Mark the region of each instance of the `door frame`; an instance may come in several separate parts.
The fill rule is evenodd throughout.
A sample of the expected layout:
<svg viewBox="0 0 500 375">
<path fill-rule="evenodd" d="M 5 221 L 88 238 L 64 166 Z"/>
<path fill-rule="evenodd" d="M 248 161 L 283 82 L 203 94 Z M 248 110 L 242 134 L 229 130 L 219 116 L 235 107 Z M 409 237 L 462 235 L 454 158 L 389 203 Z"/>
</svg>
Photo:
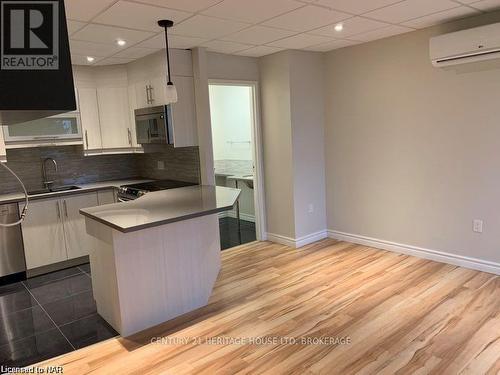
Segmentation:
<svg viewBox="0 0 500 375">
<path fill-rule="evenodd" d="M 252 136 L 252 150 L 254 166 L 254 200 L 256 232 L 256 237 L 258 241 L 263 241 L 267 239 L 267 229 L 265 203 L 264 176 L 263 153 L 263 148 L 261 122 L 259 89 L 259 85 L 257 81 L 236 80 L 214 79 L 208 79 L 208 85 L 229 86 L 242 86 L 252 88 L 253 117 Z M 213 148 L 213 139 L 212 146 Z"/>
</svg>

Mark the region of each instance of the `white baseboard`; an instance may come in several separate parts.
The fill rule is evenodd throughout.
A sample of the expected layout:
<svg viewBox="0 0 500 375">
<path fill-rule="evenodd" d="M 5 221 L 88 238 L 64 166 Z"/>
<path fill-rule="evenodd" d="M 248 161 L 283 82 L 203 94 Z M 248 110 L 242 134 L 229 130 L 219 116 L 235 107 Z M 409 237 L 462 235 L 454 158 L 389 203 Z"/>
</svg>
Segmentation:
<svg viewBox="0 0 500 375">
<path fill-rule="evenodd" d="M 255 216 L 253 215 L 242 213 L 240 211 L 240 219 L 246 221 L 255 223 Z M 226 211 L 219 214 L 219 218 L 229 217 L 234 218 L 236 218 L 236 212 L 234 211 Z"/>
<path fill-rule="evenodd" d="M 323 230 L 318 232 L 295 239 L 293 238 L 271 233 L 267 233 L 266 236 L 267 240 L 273 242 L 281 244 L 295 248 L 299 248 L 315 242 L 328 237 L 328 234 L 326 230 Z"/>
<path fill-rule="evenodd" d="M 333 230 L 328 230 L 328 237 L 339 240 L 376 248 L 435 261 L 454 265 L 476 270 L 500 275 L 500 264 L 475 258 L 467 257 L 435 250 L 427 249 L 419 247 L 382 240 Z"/>
</svg>

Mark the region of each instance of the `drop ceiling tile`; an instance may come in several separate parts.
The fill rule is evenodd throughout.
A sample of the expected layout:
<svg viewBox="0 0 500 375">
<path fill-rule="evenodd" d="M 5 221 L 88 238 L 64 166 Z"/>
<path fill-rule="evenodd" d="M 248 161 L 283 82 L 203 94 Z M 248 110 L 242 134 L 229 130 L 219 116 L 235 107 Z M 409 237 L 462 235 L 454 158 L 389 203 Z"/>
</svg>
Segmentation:
<svg viewBox="0 0 500 375">
<path fill-rule="evenodd" d="M 480 14 L 480 12 L 469 7 L 461 7 L 457 8 L 453 8 L 453 9 L 437 13 L 419 18 L 402 23 L 402 25 L 414 28 L 422 28 L 444 23 L 474 15 Z"/>
<path fill-rule="evenodd" d="M 335 30 L 335 24 L 330 25 L 308 32 L 312 34 L 319 35 L 328 36 L 336 38 L 347 38 L 354 35 L 370 31 L 389 26 L 389 24 L 378 21 L 368 19 L 360 17 L 354 17 L 341 22 L 343 26 L 343 30 L 339 32 Z"/>
<path fill-rule="evenodd" d="M 177 23 L 191 16 L 191 13 L 142 4 L 133 3 L 121 0 L 99 15 L 93 21 L 97 23 L 150 31 L 157 32 L 161 29 L 156 22 L 160 19 L 169 19 Z"/>
<path fill-rule="evenodd" d="M 360 42 L 349 40 L 334 40 L 329 42 L 305 48 L 306 50 L 320 52 L 325 52 L 345 47 L 350 46 L 357 44 L 361 43 Z"/>
<path fill-rule="evenodd" d="M 222 0 L 136 0 L 139 2 L 159 6 L 168 8 L 173 9 L 182 10 L 190 12 L 197 12 L 207 8 L 220 2 Z"/>
<path fill-rule="evenodd" d="M 306 6 L 264 22 L 264 25 L 301 32 L 314 29 L 352 17 L 348 14 L 310 5 Z"/>
<path fill-rule="evenodd" d="M 387 27 L 364 33 L 353 36 L 351 39 L 366 42 L 372 41 L 377 39 L 381 39 L 395 35 L 406 33 L 414 30 L 414 29 L 396 25 L 392 25 Z"/>
<path fill-rule="evenodd" d="M 184 36 L 189 36 L 209 39 L 213 39 L 225 36 L 241 30 L 249 26 L 248 24 L 201 15 L 197 15 L 173 27 L 172 32 L 174 34 Z"/>
<path fill-rule="evenodd" d="M 70 50 L 72 54 L 78 55 L 98 57 L 104 57 L 109 56 L 119 51 L 120 47 L 115 44 L 111 44 L 93 43 L 92 42 L 75 40 L 71 39 L 70 42 Z"/>
<path fill-rule="evenodd" d="M 252 46 L 245 44 L 237 43 L 225 41 L 213 40 L 202 45 L 210 51 L 229 54 L 250 48 Z"/>
<path fill-rule="evenodd" d="M 220 3 L 203 11 L 202 13 L 207 15 L 251 23 L 257 23 L 298 8 L 305 5 L 296 1 L 288 0 L 225 0 Z"/>
<path fill-rule="evenodd" d="M 396 4 L 370 12 L 365 14 L 365 16 L 379 20 L 394 23 L 400 23 L 409 20 L 460 6 L 459 4 L 449 0 L 406 0 Z"/>
<path fill-rule="evenodd" d="M 137 59 L 148 55 L 154 53 L 160 49 L 146 48 L 145 48 L 133 46 L 133 47 L 128 48 L 114 55 L 113 56 L 113 57 L 122 58 L 133 59 Z"/>
<path fill-rule="evenodd" d="M 399 2 L 400 0 L 318 0 L 316 4 L 319 4 L 330 7 L 337 10 L 359 15 L 364 13 L 370 11 Z"/>
<path fill-rule="evenodd" d="M 109 58 L 103 59 L 98 61 L 95 65 L 111 65 L 126 64 L 131 62 L 135 59 L 121 58 L 111 57 Z"/>
<path fill-rule="evenodd" d="M 491 11 L 500 8 L 500 0 L 484 0 L 470 4 L 473 7 L 480 10 L 485 11 Z"/>
<path fill-rule="evenodd" d="M 258 46 L 235 53 L 238 55 L 253 57 L 259 57 L 275 53 L 283 50 L 282 48 L 265 46 Z"/>
<path fill-rule="evenodd" d="M 234 34 L 228 35 L 222 39 L 226 40 L 257 45 L 264 44 L 280 39 L 294 35 L 296 32 L 280 29 L 273 28 L 264 26 L 257 25 L 252 27 L 248 28 Z"/>
<path fill-rule="evenodd" d="M 174 35 L 169 35 L 169 46 L 172 48 L 185 49 L 192 48 L 198 46 L 209 40 L 205 38 L 190 37 Z M 161 33 L 141 43 L 136 46 L 147 48 L 162 49 L 166 48 L 165 47 L 165 37 L 163 33 Z"/>
<path fill-rule="evenodd" d="M 120 28 L 111 26 L 92 24 L 90 24 L 72 35 L 72 39 L 77 40 L 108 44 L 115 45 L 118 39 L 124 39 L 129 45 L 137 43 L 154 35 L 154 33 Z"/>
<path fill-rule="evenodd" d="M 67 23 L 68 33 L 70 36 L 82 28 L 87 25 L 87 23 L 78 21 L 71 20 L 67 20 Z"/>
<path fill-rule="evenodd" d="M 289 49 L 300 49 L 319 44 L 324 43 L 331 41 L 331 38 L 321 36 L 306 34 L 300 34 L 294 36 L 279 40 L 268 44 L 269 46 L 282 48 Z"/>
<path fill-rule="evenodd" d="M 97 56 L 95 59 L 92 63 L 89 63 L 87 60 L 87 55 L 79 55 L 71 53 L 71 61 L 72 65 L 92 65 L 96 64 L 99 60 L 99 59 Z"/>
<path fill-rule="evenodd" d="M 65 7 L 66 17 L 69 19 L 81 21 L 89 21 L 117 0 L 65 0 Z"/>
</svg>

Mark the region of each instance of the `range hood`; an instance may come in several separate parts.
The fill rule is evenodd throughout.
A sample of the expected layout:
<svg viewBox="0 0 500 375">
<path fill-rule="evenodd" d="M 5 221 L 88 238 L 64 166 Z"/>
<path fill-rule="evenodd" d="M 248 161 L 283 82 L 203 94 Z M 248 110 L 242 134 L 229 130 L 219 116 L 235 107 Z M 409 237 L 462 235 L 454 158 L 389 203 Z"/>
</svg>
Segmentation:
<svg viewBox="0 0 500 375">
<path fill-rule="evenodd" d="M 55 0 L 51 1 L 43 0 L 0 0 L 0 25 L 1 29 L 0 48 L 0 125 L 9 125 L 33 120 L 53 115 L 76 110 L 75 92 L 74 87 L 66 19 L 63 0 Z"/>
</svg>

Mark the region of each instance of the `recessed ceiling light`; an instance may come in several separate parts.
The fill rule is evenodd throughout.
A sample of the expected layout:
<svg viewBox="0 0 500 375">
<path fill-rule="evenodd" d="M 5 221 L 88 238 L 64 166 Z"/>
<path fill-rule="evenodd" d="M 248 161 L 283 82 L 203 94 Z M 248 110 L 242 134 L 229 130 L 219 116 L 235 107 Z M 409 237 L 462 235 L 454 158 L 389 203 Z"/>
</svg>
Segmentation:
<svg viewBox="0 0 500 375">
<path fill-rule="evenodd" d="M 117 43 L 119 46 L 124 46 L 126 45 L 126 41 L 121 39 L 119 39 L 118 38 Z"/>
<path fill-rule="evenodd" d="M 91 63 L 96 59 L 94 57 L 88 56 L 86 58 L 89 63 Z"/>
<path fill-rule="evenodd" d="M 340 23 L 336 25 L 335 25 L 334 29 L 336 30 L 334 31 L 341 32 L 343 29 L 343 25 L 344 24 Z"/>
</svg>

